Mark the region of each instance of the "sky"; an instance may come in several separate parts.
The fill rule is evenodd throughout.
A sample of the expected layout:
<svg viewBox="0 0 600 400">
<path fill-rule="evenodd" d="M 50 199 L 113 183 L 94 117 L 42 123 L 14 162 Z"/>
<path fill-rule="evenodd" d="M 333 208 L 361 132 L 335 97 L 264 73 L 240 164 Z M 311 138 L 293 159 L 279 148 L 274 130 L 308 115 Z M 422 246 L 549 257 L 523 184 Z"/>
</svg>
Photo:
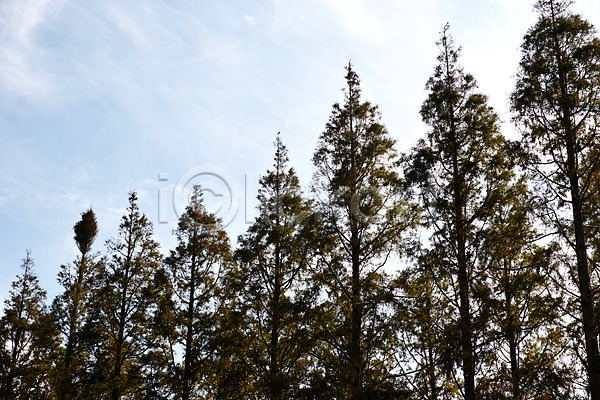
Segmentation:
<svg viewBox="0 0 600 400">
<path fill-rule="evenodd" d="M 257 180 L 272 164 L 277 131 L 289 150 L 290 165 L 295 168 L 307 192 L 313 172 L 311 157 L 334 103 L 343 100 L 344 68 L 350 60 L 359 76 L 364 98 L 380 106 L 382 121 L 397 143 L 397 150 L 406 153 L 427 130 L 418 113 L 426 94 L 424 86 L 436 63 L 438 33 L 448 21 L 456 43 L 463 47 L 461 63 L 478 80 L 479 88 L 500 115 L 504 134 L 515 137 L 508 102 L 518 64 L 522 37 L 536 19 L 530 0 L 243 0 L 219 1 L 99 0 L 0 0 L 0 274 L 0 298 L 6 298 L 26 251 L 30 249 L 42 287 L 48 291 L 49 301 L 61 291 L 56 281 L 60 265 L 72 262 L 78 254 L 73 238 L 73 227 L 83 210 L 94 208 L 100 229 L 93 249 L 104 252 L 104 241 L 115 236 L 131 190 L 138 192 L 140 208 L 154 224 L 155 235 L 165 255 L 175 244 L 172 232 L 193 184 L 202 185 L 209 210 L 224 219 L 233 245 L 255 216 Z M 600 28 L 600 1 L 578 0 L 572 9 Z"/>
</svg>

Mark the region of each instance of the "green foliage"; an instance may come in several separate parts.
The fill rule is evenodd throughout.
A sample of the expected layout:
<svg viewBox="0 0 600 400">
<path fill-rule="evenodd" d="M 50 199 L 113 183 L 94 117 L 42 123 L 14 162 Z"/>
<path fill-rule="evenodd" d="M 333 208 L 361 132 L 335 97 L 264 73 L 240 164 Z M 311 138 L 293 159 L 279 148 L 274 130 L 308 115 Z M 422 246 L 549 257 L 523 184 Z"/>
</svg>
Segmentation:
<svg viewBox="0 0 600 400">
<path fill-rule="evenodd" d="M 490 309 L 490 320 L 487 332 L 494 357 L 487 359 L 491 365 L 491 373 L 480 383 L 480 391 L 484 396 L 501 399 L 552 398 L 573 398 L 570 385 L 573 381 L 574 374 L 569 361 L 566 335 L 563 328 L 564 321 L 562 312 L 564 304 L 557 287 L 553 282 L 558 278 L 555 246 L 542 247 L 534 245 L 537 234 L 533 228 L 533 203 L 523 178 L 506 186 L 502 202 L 495 208 L 490 225 L 485 233 L 481 263 L 485 266 L 490 292 L 486 300 Z"/>
<path fill-rule="evenodd" d="M 268 171 L 260 180 L 258 218 L 239 239 L 239 248 L 235 254 L 240 268 L 234 272 L 241 279 L 240 296 L 240 308 L 244 316 L 240 329 L 244 335 L 244 361 L 247 370 L 245 379 L 251 385 L 255 396 L 272 400 L 296 398 L 306 384 L 310 362 L 308 355 L 313 344 L 311 338 L 311 308 L 317 293 L 308 282 L 308 267 L 310 263 L 311 250 L 316 244 L 310 241 L 313 237 L 310 205 L 302 197 L 299 182 L 294 170 L 288 167 L 287 150 L 278 135 L 275 144 L 276 148 L 274 170 Z"/>
<path fill-rule="evenodd" d="M 571 276 L 579 294 L 572 301 L 579 303 L 580 323 L 571 325 L 582 333 L 583 341 L 579 340 L 577 346 L 584 345 L 586 354 L 582 361 L 587 371 L 589 389 L 592 399 L 600 400 L 600 352 L 598 346 L 598 324 L 596 311 L 598 307 L 597 286 L 599 282 L 589 261 L 588 245 L 595 231 L 593 215 L 597 209 L 595 183 L 600 166 L 600 142 L 598 134 L 600 107 L 600 42 L 592 25 L 570 11 L 571 2 L 563 0 L 540 0 L 535 4 L 540 19 L 525 35 L 516 86 L 511 98 L 515 119 L 521 125 L 524 146 L 528 156 L 526 165 L 531 169 L 533 178 L 540 183 L 537 195 L 541 219 L 557 237 L 563 247 L 571 247 L 563 273 Z"/>
<path fill-rule="evenodd" d="M 398 342 L 397 355 L 397 367 L 406 378 L 405 385 L 411 394 L 411 398 L 432 400 L 456 398 L 460 392 L 455 380 L 453 368 L 455 360 L 460 358 L 458 332 L 452 322 L 457 320 L 456 311 L 450 305 L 450 299 L 446 297 L 448 281 L 438 276 L 439 263 L 444 261 L 440 255 L 431 250 L 423 253 L 416 261 L 416 265 L 407 268 L 399 274 L 397 285 L 402 294 L 396 304 L 396 322 Z"/>
<path fill-rule="evenodd" d="M 447 348 L 455 351 L 451 359 L 463 368 L 462 390 L 466 399 L 474 399 L 476 375 L 482 366 L 486 347 L 484 333 L 488 316 L 484 301 L 489 291 L 482 266 L 478 263 L 483 233 L 493 210 L 502 199 L 501 190 L 512 174 L 506 158 L 506 141 L 499 132 L 497 115 L 487 103 L 487 97 L 476 92 L 476 82 L 472 75 L 465 73 L 459 63 L 460 49 L 455 46 L 446 25 L 442 32 L 439 47 L 438 63 L 426 86 L 429 94 L 421 109 L 423 120 L 430 128 L 425 139 L 421 139 L 409 155 L 403 158 L 407 182 L 422 206 L 424 220 L 432 233 L 425 253 L 436 284 L 437 296 L 448 299 L 448 306 L 456 310 L 448 322 L 458 321 L 457 327 L 447 326 L 441 330 L 455 330 L 459 342 Z"/>
<path fill-rule="evenodd" d="M 93 363 L 90 380 L 86 387 L 87 392 L 84 396 L 117 400 L 127 396 L 138 396 L 142 390 L 144 371 L 143 358 L 147 351 L 147 344 L 145 340 L 149 333 L 149 317 L 153 311 L 153 277 L 160 264 L 161 258 L 158 248 L 158 244 L 152 237 L 152 226 L 145 215 L 139 211 L 136 192 L 131 192 L 129 196 L 129 205 L 119 227 L 117 236 L 106 243 L 110 258 L 101 267 L 96 279 L 93 297 L 89 312 L 90 316 L 86 333 L 93 344 Z"/>
<path fill-rule="evenodd" d="M 90 209 L 82 213 L 81 220 L 76 223 L 74 227 L 74 233 L 75 231 L 74 239 L 82 255 L 84 255 L 88 253 L 97 235 L 98 229 L 95 215 L 92 209 Z"/>
<path fill-rule="evenodd" d="M 165 260 L 165 270 L 164 274 L 167 291 L 162 294 L 157 324 L 162 345 L 162 357 L 166 363 L 168 392 L 175 398 L 186 400 L 201 398 L 203 393 L 210 393 L 216 353 L 216 330 L 222 303 L 220 292 L 220 278 L 228 264 L 231 256 L 228 237 L 219 220 L 214 215 L 207 212 L 203 204 L 201 187 L 195 186 L 189 204 L 179 220 L 178 227 L 174 232 L 178 242 L 177 246 Z"/>
<path fill-rule="evenodd" d="M 394 141 L 380 121 L 380 114 L 377 107 L 361 99 L 360 81 L 350 63 L 347 68 L 344 104 L 335 103 L 325 130 L 321 135 L 313 159 L 315 169 L 314 188 L 324 225 L 322 235 L 330 250 L 321 254 L 320 265 L 316 278 L 326 291 L 326 299 L 320 306 L 321 344 L 317 355 L 324 378 L 332 389 L 331 398 L 363 399 L 367 396 L 385 396 L 393 384 L 391 345 L 393 333 L 390 328 L 391 314 L 389 305 L 394 295 L 389 276 L 382 269 L 392 251 L 396 249 L 408 224 L 408 212 L 399 195 L 399 178 L 394 167 L 396 160 Z"/>
<path fill-rule="evenodd" d="M 22 272 L 12 284 L 9 297 L 5 302 L 4 314 L 0 320 L 0 379 L 0 398 L 5 399 L 25 400 L 30 399 L 34 400 L 49 399 L 50 393 L 48 378 L 51 366 L 49 362 L 53 354 L 56 333 L 54 324 L 44 305 L 46 293 L 39 285 L 38 279 L 33 269 L 34 263 L 28 250 L 21 266 Z"/>
<path fill-rule="evenodd" d="M 600 111 L 600 41 L 595 35 L 596 31 L 591 24 L 569 10 L 570 1 L 545 0 L 537 2 L 537 9 L 540 15 L 538 22 L 526 33 L 522 46 L 522 54 L 515 89 L 511 96 L 512 108 L 515 113 L 515 119 L 522 127 L 522 140 L 529 156 L 527 166 L 535 173 L 531 176 L 545 185 L 545 190 L 540 193 L 540 206 L 546 206 L 542 215 L 547 223 L 574 242 L 574 230 L 564 218 L 573 219 L 567 215 L 560 214 L 559 210 L 570 204 L 571 192 L 571 178 L 578 181 L 578 195 L 586 210 L 594 208 L 586 205 L 594 192 L 591 188 L 598 170 L 599 156 L 598 126 Z"/>
<path fill-rule="evenodd" d="M 53 384 L 56 397 L 60 399 L 75 399 L 80 398 L 87 378 L 87 370 L 89 366 L 91 344 L 86 341 L 83 326 L 88 316 L 88 306 L 91 300 L 91 289 L 93 285 L 93 280 L 97 278 L 98 263 L 96 259 L 96 255 L 90 254 L 91 246 L 97 235 L 97 222 L 94 212 L 90 209 L 81 214 L 81 220 L 74 225 L 74 239 L 80 252 L 81 256 L 75 260 L 74 265 L 62 265 L 58 277 L 58 282 L 64 287 L 64 292 L 55 299 L 52 306 L 52 312 L 61 330 L 61 336 L 64 347 L 60 349 L 59 359 L 54 368 Z"/>
<path fill-rule="evenodd" d="M 105 254 L 91 251 L 99 229 L 93 210 L 86 210 L 72 229 L 79 254 L 71 264 L 62 265 L 57 278 L 63 289 L 48 312 L 29 252 L 7 298 L 0 322 L 0 399 L 145 399 L 162 400 L 221 399 L 234 400 L 333 399 L 584 399 L 600 400 L 600 350 L 598 346 L 600 305 L 600 41 L 592 24 L 570 11 L 572 0 L 536 0 L 537 21 L 525 35 L 511 106 L 523 135 L 519 142 L 508 142 L 500 133 L 498 116 L 460 63 L 460 48 L 454 44 L 447 25 L 442 29 L 436 66 L 425 87 L 428 94 L 419 112 L 429 131 L 407 155 L 397 156 L 394 140 L 382 124 L 379 107 L 361 98 L 360 81 L 351 63 L 346 68 L 344 98 L 333 107 L 313 155 L 312 199 L 306 199 L 279 135 L 275 142 L 274 166 L 260 180 L 258 217 L 239 238 L 233 255 L 223 223 L 205 208 L 200 187 L 196 186 L 174 232 L 178 244 L 163 261 L 148 218 L 138 208 L 136 192 L 130 193 L 128 206 L 115 237 L 107 242 Z"/>
</svg>

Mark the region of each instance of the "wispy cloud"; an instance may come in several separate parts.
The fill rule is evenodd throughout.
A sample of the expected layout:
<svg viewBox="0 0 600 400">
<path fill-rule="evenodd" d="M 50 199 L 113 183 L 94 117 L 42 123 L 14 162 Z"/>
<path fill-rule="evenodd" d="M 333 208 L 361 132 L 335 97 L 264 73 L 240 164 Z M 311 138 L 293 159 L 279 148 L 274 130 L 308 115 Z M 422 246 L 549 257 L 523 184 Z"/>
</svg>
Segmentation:
<svg viewBox="0 0 600 400">
<path fill-rule="evenodd" d="M 48 95 L 51 85 L 46 71 L 39 67 L 36 62 L 40 48 L 37 44 L 39 29 L 45 21 L 58 13 L 64 4 L 64 0 L 7 0 L 0 3 L 0 83 L 8 90 L 19 96 L 30 97 L 34 98 Z"/>
</svg>

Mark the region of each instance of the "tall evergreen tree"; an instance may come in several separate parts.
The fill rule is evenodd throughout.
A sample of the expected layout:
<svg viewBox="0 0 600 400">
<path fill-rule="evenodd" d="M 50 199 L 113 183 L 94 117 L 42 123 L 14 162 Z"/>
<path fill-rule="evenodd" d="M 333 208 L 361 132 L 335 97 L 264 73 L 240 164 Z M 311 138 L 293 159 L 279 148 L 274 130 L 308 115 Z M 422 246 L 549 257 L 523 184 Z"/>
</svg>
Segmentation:
<svg viewBox="0 0 600 400">
<path fill-rule="evenodd" d="M 174 233 L 179 241 L 176 248 L 165 261 L 166 275 L 170 281 L 170 289 L 172 296 L 170 315 L 164 313 L 166 346 L 164 351 L 171 377 L 170 382 L 171 391 L 175 398 L 186 400 L 202 398 L 202 394 L 211 393 L 210 382 L 212 378 L 216 351 L 215 344 L 217 321 L 221 304 L 219 289 L 220 279 L 231 258 L 229 240 L 220 220 L 206 210 L 203 203 L 201 187 L 195 186 L 189 204 L 179 220 L 178 226 Z M 177 355 L 178 349 L 182 354 Z"/>
<path fill-rule="evenodd" d="M 420 198 L 426 222 L 432 234 L 429 240 L 432 253 L 441 258 L 433 264 L 437 268 L 435 275 L 441 286 L 446 288 L 450 304 L 457 312 L 455 328 L 458 338 L 456 359 L 462 364 L 462 392 L 465 399 L 470 400 L 476 398 L 476 374 L 482 363 L 477 350 L 483 350 L 482 334 L 486 316 L 480 298 L 485 295 L 486 285 L 477 261 L 484 227 L 489 221 L 491 210 L 499 200 L 500 190 L 509 176 L 504 160 L 505 141 L 499 132 L 497 115 L 487 103 L 487 97 L 476 92 L 476 83 L 473 76 L 464 72 L 459 62 L 460 49 L 456 47 L 446 25 L 442 31 L 439 47 L 438 64 L 426 85 L 429 94 L 421 109 L 422 119 L 431 127 L 425 139 L 421 139 L 406 160 L 406 176 Z"/>
<path fill-rule="evenodd" d="M 113 400 L 138 396 L 142 390 L 143 370 L 142 360 L 148 349 L 145 339 L 149 333 L 149 317 L 153 312 L 152 308 L 154 295 L 152 285 L 155 272 L 160 266 L 161 258 L 158 244 L 152 237 L 153 232 L 152 225 L 140 211 L 137 204 L 137 195 L 132 191 L 129 196 L 129 205 L 123 217 L 116 237 L 107 241 L 107 247 L 110 257 L 102 267 L 94 294 L 94 301 L 90 305 L 89 331 L 95 335 L 96 345 L 93 351 L 94 363 L 91 382 L 87 389 L 87 396 L 107 398 Z"/>
<path fill-rule="evenodd" d="M 34 263 L 28 250 L 21 266 L 22 272 L 12 284 L 12 288 L 8 298 L 5 302 L 4 314 L 0 320 L 0 398 L 4 399 L 29 400 L 49 399 L 50 392 L 48 377 L 50 368 L 49 361 L 53 355 L 53 351 L 56 341 L 55 331 L 53 322 L 45 308 L 45 299 L 46 293 L 39 285 L 38 279 L 34 271 Z"/>
<path fill-rule="evenodd" d="M 249 228 L 246 234 L 240 237 L 236 257 L 240 264 L 242 308 L 245 316 L 244 329 L 247 348 L 248 378 L 253 384 L 255 393 L 262 398 L 273 400 L 296 398 L 306 383 L 308 355 L 311 345 L 309 334 L 310 309 L 317 293 L 306 286 L 310 249 L 309 205 L 302 197 L 299 181 L 293 169 L 288 167 L 287 151 L 278 134 L 275 144 L 276 148 L 273 169 L 260 179 L 258 218 Z"/>
<path fill-rule="evenodd" d="M 401 295 L 396 305 L 397 312 L 396 321 L 398 341 L 398 348 L 396 352 L 398 359 L 398 369 L 405 378 L 405 383 L 410 393 L 410 398 L 426 400 L 453 399 L 457 397 L 459 392 L 453 374 L 453 358 L 456 352 L 453 346 L 456 342 L 451 336 L 456 334 L 450 321 L 455 317 L 450 300 L 447 296 L 447 282 L 438 278 L 440 255 L 436 253 L 436 248 L 421 254 L 416 261 L 416 265 L 406 268 L 399 274 L 398 281 Z"/>
<path fill-rule="evenodd" d="M 598 344 L 598 322 L 595 310 L 598 306 L 598 300 L 594 288 L 599 282 L 593 282 L 591 272 L 595 267 L 589 263 L 588 245 L 590 234 L 586 218 L 597 205 L 593 200 L 593 186 L 600 164 L 599 118 L 600 110 L 600 41 L 592 24 L 570 11 L 571 0 L 538 0 L 535 7 L 539 15 L 538 22 L 525 34 L 516 86 L 511 98 L 516 120 L 521 124 L 523 141 L 529 151 L 529 164 L 546 190 L 540 194 L 540 209 L 545 209 L 548 223 L 572 249 L 575 278 L 579 293 L 578 299 L 581 317 L 579 326 L 583 332 L 585 351 L 584 365 L 588 375 L 589 389 L 593 400 L 600 400 L 600 354 Z"/>
<path fill-rule="evenodd" d="M 98 228 L 94 212 L 90 209 L 81 214 L 81 220 L 74 225 L 74 239 L 80 253 L 73 266 L 69 265 L 62 265 L 58 278 L 59 282 L 64 288 L 65 292 L 55 299 L 52 310 L 56 317 L 61 330 L 64 346 L 59 362 L 56 367 L 55 388 L 58 400 L 79 399 L 82 395 L 82 385 L 84 384 L 85 370 L 89 361 L 89 350 L 83 337 L 83 325 L 87 318 L 87 307 L 90 301 L 92 279 L 96 277 L 95 271 L 97 267 L 95 257 L 91 252 L 91 247 L 97 235 Z"/>
<path fill-rule="evenodd" d="M 566 355 L 567 339 L 562 327 L 563 322 L 563 301 L 553 281 L 556 277 L 556 249 L 551 245 L 545 248 L 533 244 L 538 236 L 533 228 L 532 201 L 523 178 L 506 186 L 503 201 L 494 209 L 489 227 L 485 233 L 481 261 L 486 273 L 490 289 L 487 300 L 490 310 L 490 322 L 487 332 L 495 357 L 490 357 L 487 361 L 493 364 L 491 373 L 484 379 L 482 392 L 486 393 L 486 397 L 519 399 L 536 398 L 549 398 L 562 399 L 573 398 L 572 389 L 573 385 L 572 374 Z"/>
<path fill-rule="evenodd" d="M 322 256 L 320 260 L 322 267 L 317 276 L 327 289 L 328 299 L 323 305 L 326 317 L 322 322 L 324 331 L 322 347 L 326 353 L 320 356 L 324 364 L 323 370 L 330 374 L 338 391 L 333 397 L 350 399 L 381 398 L 392 393 L 393 381 L 391 366 L 391 337 L 393 333 L 389 323 L 391 316 L 389 305 L 393 298 L 390 280 L 382 268 L 392 251 L 396 249 L 407 222 L 406 211 L 398 200 L 399 179 L 394 167 L 396 160 L 394 141 L 381 123 L 378 107 L 361 99 L 360 80 L 350 63 L 347 68 L 344 104 L 336 103 L 324 131 L 320 136 L 313 158 L 315 169 L 314 189 L 324 217 L 324 224 L 335 240 L 333 252 Z"/>
</svg>

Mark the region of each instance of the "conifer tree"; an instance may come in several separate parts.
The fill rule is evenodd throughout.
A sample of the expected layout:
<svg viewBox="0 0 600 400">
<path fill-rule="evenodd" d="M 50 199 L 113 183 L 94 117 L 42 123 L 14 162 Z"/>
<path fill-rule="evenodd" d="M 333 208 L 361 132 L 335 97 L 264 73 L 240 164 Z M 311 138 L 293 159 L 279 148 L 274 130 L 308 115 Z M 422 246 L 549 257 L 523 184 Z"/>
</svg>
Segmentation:
<svg viewBox="0 0 600 400">
<path fill-rule="evenodd" d="M 49 378 L 50 366 L 49 361 L 52 357 L 56 341 L 56 334 L 53 322 L 45 307 L 45 299 L 46 293 L 39 285 L 38 279 L 34 271 L 34 263 L 28 250 L 21 266 L 22 272 L 12 284 L 12 288 L 8 298 L 5 302 L 4 314 L 0 320 L 0 398 L 5 399 L 25 400 L 34 399 L 50 399 Z"/>
<path fill-rule="evenodd" d="M 484 235 L 481 262 L 485 270 L 490 290 L 487 300 L 490 311 L 490 322 L 487 332 L 494 357 L 489 357 L 488 362 L 492 363 L 492 370 L 481 384 L 486 397 L 519 399 L 536 398 L 555 398 L 560 399 L 573 398 L 573 373 L 568 363 L 566 335 L 562 328 L 564 321 L 562 317 L 563 301 L 557 288 L 553 283 L 556 278 L 556 249 L 551 245 L 546 248 L 533 244 L 538 236 L 533 228 L 534 223 L 532 210 L 533 204 L 525 183 L 526 179 L 522 178 L 505 187 L 503 200 L 494 208 L 490 224 Z"/>
<path fill-rule="evenodd" d="M 535 7 L 539 16 L 535 25 L 529 29 L 523 40 L 521 58 L 516 86 L 511 99 L 516 121 L 520 123 L 524 145 L 529 153 L 528 164 L 535 173 L 536 179 L 545 190 L 539 194 L 539 209 L 545 211 L 545 220 L 552 231 L 557 232 L 571 249 L 572 259 L 568 268 L 576 271 L 573 278 L 579 293 L 577 299 L 580 311 L 579 326 L 582 332 L 585 354 L 583 363 L 588 375 L 589 391 L 593 400 L 600 400 L 600 354 L 598 344 L 598 321 L 596 313 L 598 302 L 596 287 L 598 283 L 593 277 L 588 246 L 591 236 L 587 217 L 597 205 L 593 188 L 600 164 L 599 118 L 600 110 L 600 43 L 593 25 L 570 11 L 571 0 L 538 0 Z"/>
<path fill-rule="evenodd" d="M 144 368 L 141 361 L 148 350 L 145 339 L 149 333 L 149 318 L 153 312 L 153 278 L 161 262 L 158 243 L 152 237 L 153 232 L 152 225 L 140 211 L 137 204 L 137 193 L 131 192 L 129 196 L 129 205 L 119 227 L 117 236 L 107 242 L 107 249 L 110 257 L 102 266 L 92 302 L 87 330 L 96 344 L 93 350 L 94 364 L 90 383 L 86 388 L 89 392 L 84 396 L 106 398 L 114 400 L 139 396 L 142 391 Z"/>
<path fill-rule="evenodd" d="M 398 276 L 398 285 L 401 295 L 396 304 L 396 321 L 398 341 L 398 348 L 396 352 L 398 359 L 398 369 L 405 378 L 405 384 L 412 398 L 425 400 L 448 399 L 456 398 L 459 392 L 454 375 L 454 363 L 452 359 L 456 352 L 453 346 L 456 340 L 451 337 L 457 333 L 447 327 L 452 327 L 451 320 L 455 317 L 447 295 L 446 281 L 437 277 L 439 269 L 438 263 L 442 259 L 435 249 L 423 252 L 417 259 L 415 265 L 406 268 Z"/>
<path fill-rule="evenodd" d="M 286 148 L 278 135 L 275 144 L 276 148 L 273 169 L 260 179 L 258 218 L 249 228 L 246 234 L 240 237 L 236 258 L 240 264 L 238 273 L 241 284 L 242 309 L 245 316 L 243 331 L 245 335 L 247 371 L 246 379 L 253 383 L 255 395 L 270 400 L 296 398 L 305 384 L 308 373 L 308 352 L 311 347 L 310 332 L 310 310 L 316 294 L 307 284 L 310 249 L 310 207 L 302 197 L 299 181 L 293 169 L 287 167 L 288 160 Z"/>
<path fill-rule="evenodd" d="M 174 294 L 170 279 L 163 264 L 155 273 L 152 284 L 153 288 L 152 294 L 153 312 L 148 317 L 149 328 L 144 340 L 146 344 L 147 351 L 143 356 L 142 361 L 144 365 L 144 398 L 150 400 L 165 400 L 173 398 L 173 382 L 174 372 L 171 360 L 172 340 L 175 336 Z"/>
<path fill-rule="evenodd" d="M 313 158 L 315 169 L 314 189 L 319 207 L 323 215 L 324 232 L 330 232 L 334 242 L 332 251 L 322 255 L 319 261 L 321 268 L 316 276 L 327 291 L 327 301 L 322 304 L 323 314 L 319 323 L 323 325 L 321 364 L 335 398 L 353 399 L 381 398 L 395 391 L 391 368 L 392 359 L 391 350 L 392 337 L 390 303 L 394 298 L 389 277 L 382 268 L 392 251 L 396 250 L 401 236 L 407 225 L 406 211 L 398 199 L 399 179 L 394 167 L 396 160 L 394 141 L 381 123 L 378 107 L 361 99 L 360 80 L 350 63 L 347 69 L 344 103 L 334 103 L 332 113 L 324 131 L 320 136 Z"/>
<path fill-rule="evenodd" d="M 89 361 L 89 355 L 90 351 L 83 336 L 83 326 L 88 316 L 87 311 L 90 299 L 92 281 L 96 276 L 97 261 L 91 251 L 91 247 L 97 235 L 97 222 L 93 210 L 89 209 L 81 214 L 81 220 L 74 225 L 74 239 L 80 253 L 73 266 L 69 265 L 62 265 L 58 278 L 65 291 L 54 301 L 52 310 L 59 325 L 64 344 L 59 361 L 56 367 L 55 388 L 57 398 L 61 400 L 80 398 Z"/>
<path fill-rule="evenodd" d="M 476 375 L 484 355 L 477 352 L 485 349 L 482 333 L 486 323 L 486 314 L 483 309 L 481 299 L 487 290 L 485 280 L 478 263 L 482 233 L 489 220 L 491 211 L 499 200 L 500 190 L 510 175 L 506 168 L 504 155 L 505 141 L 499 132 L 497 115 L 487 103 L 487 97 L 476 92 L 476 83 L 473 76 L 464 72 L 459 62 L 460 49 L 456 48 L 447 25 L 443 28 L 438 46 L 440 51 L 434 73 L 425 86 L 429 93 L 421 109 L 421 116 L 430 129 L 425 139 L 421 139 L 405 160 L 406 176 L 419 198 L 427 225 L 432 232 L 430 239 L 429 251 L 441 258 L 434 263 L 436 267 L 435 278 L 445 290 L 455 314 L 456 326 L 444 328 L 448 330 L 454 329 L 459 340 L 454 346 L 457 352 L 453 358 L 461 364 L 462 376 L 461 392 L 466 400 L 473 400 L 476 396 Z"/>
<path fill-rule="evenodd" d="M 175 398 L 186 400 L 201 398 L 202 394 L 211 393 L 216 350 L 215 345 L 216 330 L 222 301 L 219 287 L 221 277 L 231 258 L 229 240 L 220 220 L 206 210 L 202 198 L 202 189 L 195 185 L 189 203 L 179 220 L 177 228 L 174 232 L 178 242 L 177 246 L 165 260 L 166 276 L 170 281 L 169 290 L 172 295 L 170 304 L 165 297 L 166 304 L 171 308 L 168 312 L 162 311 L 165 324 L 163 340 L 165 344 L 163 353 L 168 364 L 170 391 Z"/>
</svg>

